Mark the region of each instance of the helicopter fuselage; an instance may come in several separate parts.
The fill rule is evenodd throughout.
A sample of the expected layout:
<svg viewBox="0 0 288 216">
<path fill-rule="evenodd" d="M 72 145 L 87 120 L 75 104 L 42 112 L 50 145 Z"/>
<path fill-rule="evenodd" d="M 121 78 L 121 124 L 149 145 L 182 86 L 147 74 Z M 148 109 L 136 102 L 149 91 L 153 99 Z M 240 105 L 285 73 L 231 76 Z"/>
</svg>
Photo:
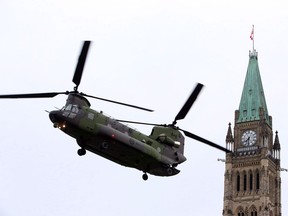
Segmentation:
<svg viewBox="0 0 288 216">
<path fill-rule="evenodd" d="M 66 105 L 60 110 L 50 112 L 49 116 L 54 125 L 68 135 L 76 139 L 78 144 L 81 148 L 78 152 L 79 155 L 85 154 L 85 149 L 124 166 L 135 168 L 144 172 L 159 176 L 170 176 L 178 174 L 180 171 L 174 167 L 186 160 L 183 154 L 184 148 L 184 138 L 180 131 L 175 128 L 159 126 L 155 126 L 149 136 L 145 135 L 134 129 L 116 120 L 90 108 L 90 104 L 87 99 L 78 94 L 69 94 Z"/>
</svg>

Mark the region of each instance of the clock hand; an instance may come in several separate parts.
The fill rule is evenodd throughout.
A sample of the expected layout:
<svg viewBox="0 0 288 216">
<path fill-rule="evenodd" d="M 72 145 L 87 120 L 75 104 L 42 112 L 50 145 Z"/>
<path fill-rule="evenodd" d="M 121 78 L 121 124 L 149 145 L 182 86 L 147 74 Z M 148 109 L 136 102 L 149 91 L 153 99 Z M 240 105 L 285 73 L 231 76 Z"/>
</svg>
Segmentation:
<svg viewBox="0 0 288 216">
<path fill-rule="evenodd" d="M 246 145 L 247 144 L 249 144 L 250 136 L 245 140 Z"/>
</svg>

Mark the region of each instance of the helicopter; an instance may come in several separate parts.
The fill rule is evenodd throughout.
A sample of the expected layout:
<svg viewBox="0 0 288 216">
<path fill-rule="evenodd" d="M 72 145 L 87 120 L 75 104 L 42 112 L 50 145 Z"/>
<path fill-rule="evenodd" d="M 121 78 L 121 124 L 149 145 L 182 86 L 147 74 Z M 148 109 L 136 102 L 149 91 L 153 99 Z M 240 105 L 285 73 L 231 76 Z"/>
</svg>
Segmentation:
<svg viewBox="0 0 288 216">
<path fill-rule="evenodd" d="M 115 119 L 107 116 L 101 112 L 93 110 L 90 103 L 87 98 L 91 98 L 152 112 L 153 110 L 130 104 L 89 95 L 78 91 L 91 41 L 84 41 L 78 60 L 72 81 L 76 85 L 72 91 L 35 93 L 17 94 L 0 95 L 0 99 L 19 99 L 30 98 L 34 99 L 41 98 L 52 98 L 58 95 L 68 95 L 66 103 L 62 109 L 53 110 L 49 112 L 49 117 L 54 127 L 59 129 L 66 134 L 74 138 L 80 147 L 77 152 L 79 156 L 83 156 L 89 151 L 123 166 L 137 169 L 143 172 L 142 179 L 148 180 L 148 173 L 157 176 L 174 176 L 181 171 L 175 168 L 180 164 L 186 161 L 184 154 L 184 148 L 185 136 L 196 140 L 228 153 L 229 150 L 221 146 L 183 129 L 176 126 L 178 120 L 184 119 L 203 88 L 202 84 L 198 83 L 185 103 L 171 124 L 156 124 Z M 149 125 L 154 126 L 150 135 L 146 135 L 128 126 L 126 123 L 131 123 Z"/>
</svg>

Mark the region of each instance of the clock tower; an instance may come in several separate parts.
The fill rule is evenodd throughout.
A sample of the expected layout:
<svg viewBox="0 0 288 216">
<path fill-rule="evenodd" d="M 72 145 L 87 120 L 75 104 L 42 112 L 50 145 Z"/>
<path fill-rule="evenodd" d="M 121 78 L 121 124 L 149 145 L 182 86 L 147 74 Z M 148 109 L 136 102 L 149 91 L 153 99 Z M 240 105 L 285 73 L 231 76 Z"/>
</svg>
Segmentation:
<svg viewBox="0 0 288 216">
<path fill-rule="evenodd" d="M 281 189 L 280 166 L 280 144 L 277 130 L 273 139 L 272 121 L 272 117 L 269 116 L 267 107 L 258 64 L 258 53 L 254 50 L 249 52 L 249 61 L 244 85 L 240 102 L 239 109 L 235 111 L 234 128 L 234 135 L 233 135 L 230 122 L 226 138 L 226 148 L 232 151 L 226 155 L 224 182 L 224 195 L 223 216 L 281 216 Z"/>
</svg>

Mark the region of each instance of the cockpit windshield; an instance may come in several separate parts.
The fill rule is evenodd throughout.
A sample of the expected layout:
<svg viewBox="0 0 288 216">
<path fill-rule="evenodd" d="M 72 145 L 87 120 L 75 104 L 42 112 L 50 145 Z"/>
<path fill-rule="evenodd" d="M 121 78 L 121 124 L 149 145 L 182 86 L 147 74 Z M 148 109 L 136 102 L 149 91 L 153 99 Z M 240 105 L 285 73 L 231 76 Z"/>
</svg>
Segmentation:
<svg viewBox="0 0 288 216">
<path fill-rule="evenodd" d="M 68 104 L 68 105 L 63 107 L 62 110 L 67 111 L 71 111 L 73 113 L 78 113 L 79 111 L 79 109 L 77 105 Z"/>
<path fill-rule="evenodd" d="M 63 114 L 61 115 L 71 118 L 75 118 L 77 114 L 79 111 L 78 105 L 69 104 L 65 106 L 61 109 L 63 112 Z"/>
</svg>

